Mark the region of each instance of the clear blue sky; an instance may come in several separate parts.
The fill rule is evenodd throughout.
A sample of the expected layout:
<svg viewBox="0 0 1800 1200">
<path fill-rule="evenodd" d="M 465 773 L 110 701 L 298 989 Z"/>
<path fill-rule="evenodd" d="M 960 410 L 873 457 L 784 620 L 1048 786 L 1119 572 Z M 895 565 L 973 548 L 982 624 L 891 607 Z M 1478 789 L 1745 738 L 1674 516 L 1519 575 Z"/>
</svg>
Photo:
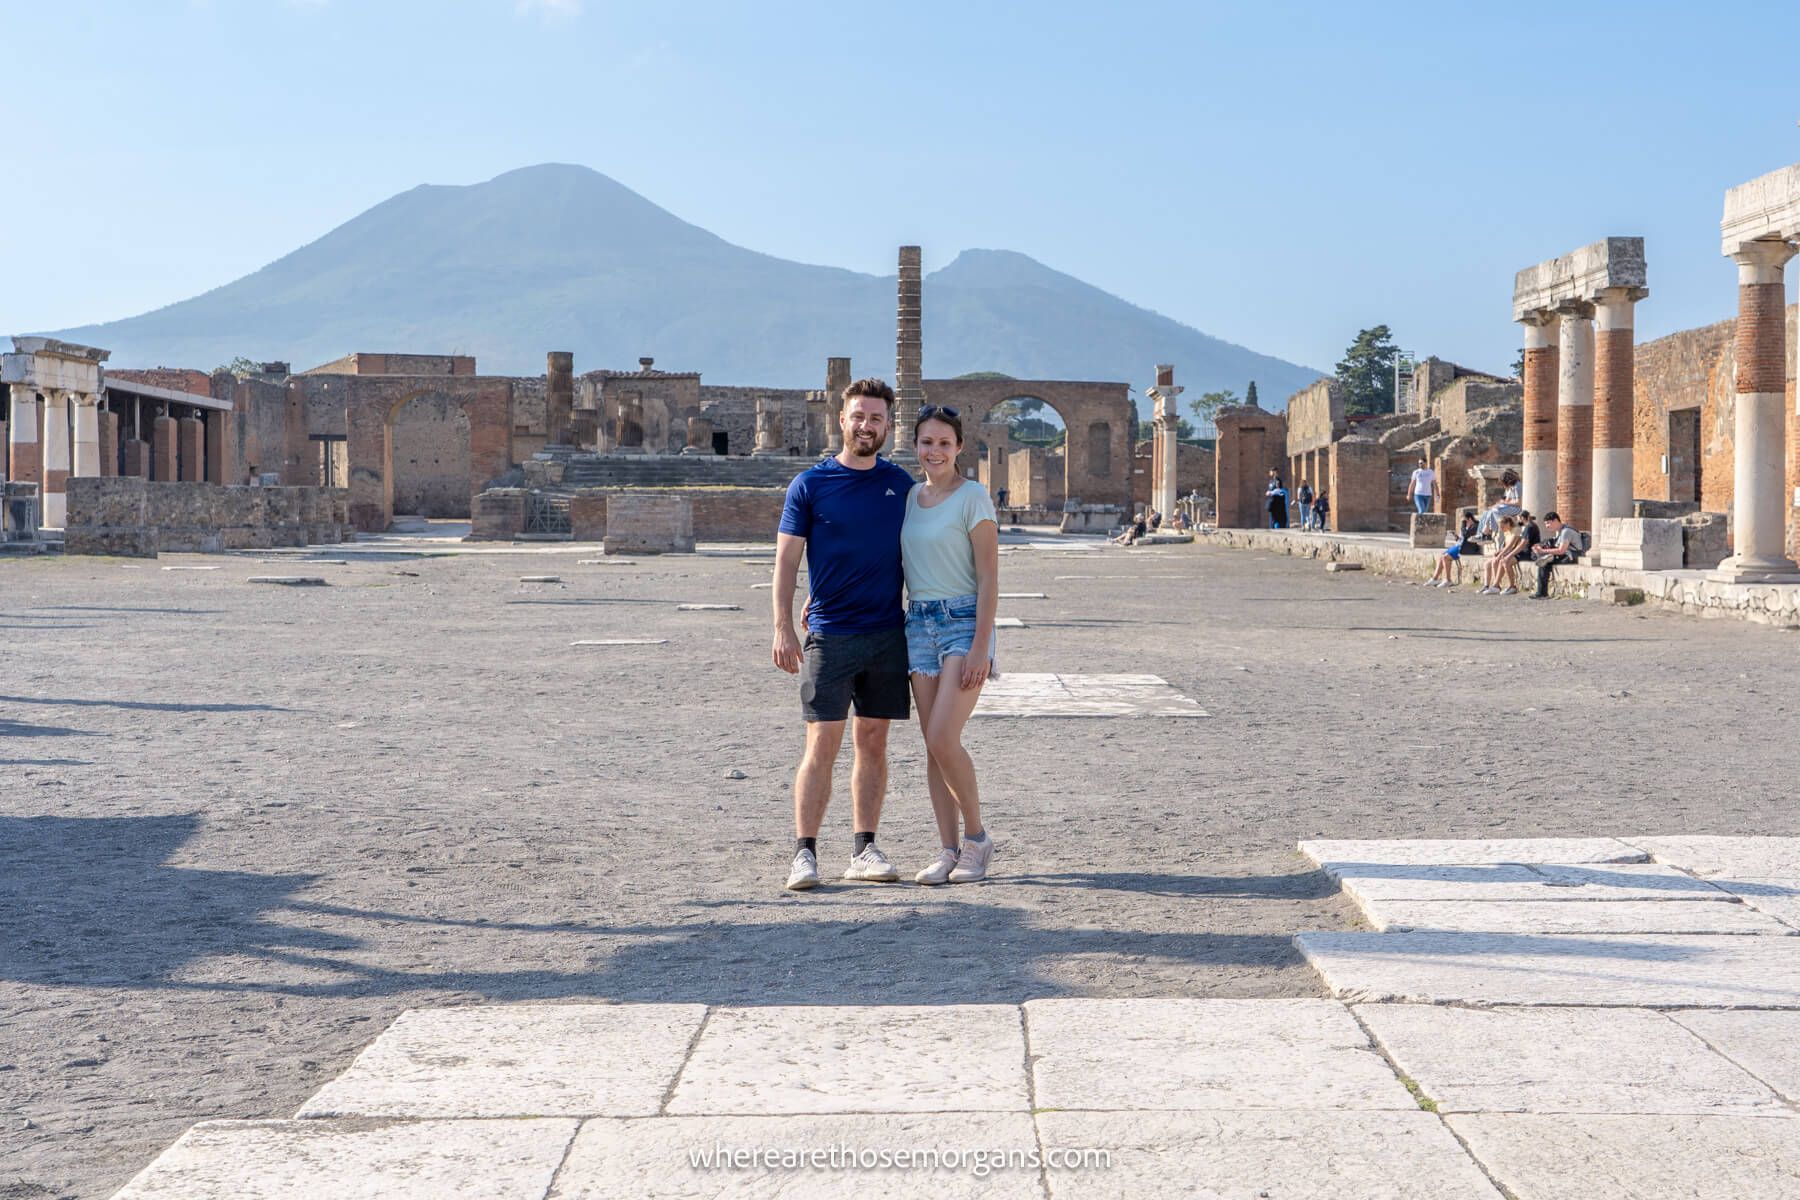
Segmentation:
<svg viewBox="0 0 1800 1200">
<path fill-rule="evenodd" d="M 8 56 L 0 107 L 10 149 L 1 200 L 0 333 L 127 317 L 235 279 L 417 183 L 468 183 L 543 160 L 588 164 L 729 241 L 786 257 L 890 274 L 898 243 L 921 242 L 929 270 L 969 247 L 1009 247 L 1222 338 L 1328 370 L 1358 327 L 1386 321 L 1405 348 L 1505 370 L 1518 342 L 1508 307 L 1514 270 L 1608 234 L 1646 236 L 1652 296 L 1639 307 L 1640 338 L 1725 318 L 1735 310 L 1735 277 L 1716 236 L 1724 188 L 1800 159 L 1800 61 L 1790 5 L 1772 3 L 1413 4 L 922 2 L 900 4 L 559 0 L 9 0 L 4 22 Z"/>
</svg>

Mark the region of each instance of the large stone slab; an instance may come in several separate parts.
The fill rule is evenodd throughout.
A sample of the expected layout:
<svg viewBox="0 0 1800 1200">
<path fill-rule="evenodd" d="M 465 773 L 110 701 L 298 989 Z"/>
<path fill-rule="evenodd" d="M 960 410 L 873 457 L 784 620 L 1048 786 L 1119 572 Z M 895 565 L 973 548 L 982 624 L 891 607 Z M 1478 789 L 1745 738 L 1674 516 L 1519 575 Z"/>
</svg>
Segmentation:
<svg viewBox="0 0 1800 1200">
<path fill-rule="evenodd" d="M 1013 1200 L 1042 1197 L 1034 1126 L 1029 1114 L 975 1112 L 950 1114 L 871 1114 L 798 1116 L 672 1117 L 632 1121 L 598 1120 L 584 1124 L 550 1195 L 552 1200 L 615 1200 L 621 1196 L 657 1200 L 696 1197 L 779 1197 L 783 1200 L 915 1200 L 919 1197 Z"/>
<path fill-rule="evenodd" d="M 1770 1200 L 1790 1200 L 1800 1193 L 1800 1120 L 1785 1118 L 1702 1116 L 1467 1114 L 1448 1116 L 1447 1122 L 1491 1174 L 1519 1200 Z"/>
<path fill-rule="evenodd" d="M 1041 1108 L 1198 1110 L 1255 1108 L 1408 1109 L 1416 1104 L 1343 1005 L 1331 1001 L 1274 999 L 1047 1000 L 1025 1003 L 1036 1101 Z"/>
<path fill-rule="evenodd" d="M 715 1009 L 692 1051 L 666 1111 L 672 1114 L 741 1114 L 1027 1110 L 1029 1102 L 1024 1071 L 1024 1040 L 1018 1008 L 1010 1005 L 841 1007 L 783 1006 Z"/>
<path fill-rule="evenodd" d="M 1800 884 L 1790 877 L 1778 879 L 1732 879 L 1718 878 L 1713 880 L 1723 889 L 1742 900 L 1746 904 L 1795 931 L 1800 931 Z"/>
<path fill-rule="evenodd" d="M 635 1116 L 656 1114 L 706 1011 L 701 1004 L 485 1006 L 406 1011 L 336 1079 L 326 1085 L 299 1110 L 302 1117 L 349 1115 L 424 1117 Z"/>
<path fill-rule="evenodd" d="M 1204 717 L 1208 715 L 1195 701 L 1177 692 L 1159 676 L 1144 674 L 1101 674 L 1089 675 L 1007 672 L 988 682 L 975 709 L 974 716 L 1049 717 Z"/>
<path fill-rule="evenodd" d="M 1384 932 L 1427 930 L 1532 934 L 1625 933 L 1791 935 L 1796 930 L 1746 904 L 1674 901 L 1613 900 L 1605 901 L 1361 900 L 1358 905 L 1375 928 Z"/>
<path fill-rule="evenodd" d="M 1324 869 L 1339 880 L 1344 891 L 1360 902 L 1384 900 L 1543 901 L 1667 901 L 1674 900 L 1731 902 L 1731 896 L 1718 887 L 1662 864 L 1591 864 L 1587 865 L 1511 864 L 1438 866 L 1421 864 L 1327 863 Z"/>
<path fill-rule="evenodd" d="M 538 1200 L 545 1195 L 579 1124 L 573 1119 L 495 1121 L 216 1121 L 196 1125 L 114 1196 L 114 1200 L 296 1200 L 313 1197 L 378 1197 L 384 1200 Z"/>
<path fill-rule="evenodd" d="M 1352 1000 L 1505 1005 L 1546 1004 L 1663 1007 L 1747 1007 L 1800 1008 L 1800 948 L 1786 937 L 1638 935 L 1544 936 L 1470 933 L 1422 932 L 1414 933 L 1304 933 L 1294 942 L 1338 997 Z"/>
<path fill-rule="evenodd" d="M 1757 879 L 1789 878 L 1800 888 L 1800 838 L 1763 836 L 1740 837 L 1722 836 L 1688 836 L 1684 837 L 1633 837 L 1630 843 L 1654 856 L 1657 861 L 1670 864 L 1700 876 Z"/>
<path fill-rule="evenodd" d="M 1298 849 L 1316 864 L 1345 863 L 1427 864 L 1436 865 L 1628 863 L 1649 861 L 1649 853 L 1616 838 L 1594 838 L 1417 839 L 1373 840 L 1316 839 L 1298 842 Z"/>
<path fill-rule="evenodd" d="M 1143 1200 L 1147 1197 L 1179 1196 L 1193 1200 L 1249 1200 L 1258 1196 L 1286 1200 L 1497 1200 L 1501 1197 L 1436 1116 L 1416 1110 L 1387 1112 L 1311 1111 L 1039 1113 L 1037 1121 L 1046 1154 L 1088 1147 L 1106 1147 L 1111 1162 L 1104 1168 L 1050 1170 L 1047 1174 L 1056 1200 Z"/>
<path fill-rule="evenodd" d="M 1444 1112 L 1482 1111 L 1789 1115 L 1776 1094 L 1663 1014 L 1646 1010 L 1559 1008 L 1472 1009 L 1447 1006 L 1375 1004 L 1358 1006 L 1357 1013 L 1392 1060 Z"/>
<path fill-rule="evenodd" d="M 1730 1011 L 1687 1011 L 1672 1013 L 1671 1018 L 1704 1039 L 1713 1047 L 1771 1086 L 1791 1102 L 1800 1103 L 1800 1012 L 1734 1010 Z"/>
</svg>

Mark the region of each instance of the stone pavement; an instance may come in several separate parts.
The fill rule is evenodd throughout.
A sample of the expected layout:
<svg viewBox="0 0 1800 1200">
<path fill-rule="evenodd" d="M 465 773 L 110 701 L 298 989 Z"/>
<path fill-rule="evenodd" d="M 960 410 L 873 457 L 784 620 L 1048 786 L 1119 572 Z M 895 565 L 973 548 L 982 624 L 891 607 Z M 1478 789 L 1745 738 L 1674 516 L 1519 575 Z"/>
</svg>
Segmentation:
<svg viewBox="0 0 1800 1200">
<path fill-rule="evenodd" d="M 1308 853 L 1389 933 L 1301 935 L 1298 941 L 1341 999 L 1042 999 L 1018 1005 L 766 1006 L 552 1004 L 409 1010 L 289 1121 L 218 1121 L 198 1125 L 120 1192 L 119 1199 L 351 1195 L 388 1197 L 835 1196 L 1206 1197 L 1574 1200 L 1601 1197 L 1775 1200 L 1800 1194 L 1800 929 L 1789 906 L 1800 891 L 1800 838 L 1688 837 L 1305 842 Z M 1680 933 L 1714 910 L 1737 914 L 1736 933 Z"/>
</svg>

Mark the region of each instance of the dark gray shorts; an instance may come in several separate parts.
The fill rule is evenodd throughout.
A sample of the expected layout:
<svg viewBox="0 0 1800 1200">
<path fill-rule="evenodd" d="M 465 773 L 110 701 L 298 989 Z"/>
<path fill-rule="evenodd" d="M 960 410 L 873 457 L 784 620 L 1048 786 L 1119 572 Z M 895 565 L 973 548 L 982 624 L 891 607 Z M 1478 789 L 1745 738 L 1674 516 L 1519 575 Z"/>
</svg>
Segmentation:
<svg viewBox="0 0 1800 1200">
<path fill-rule="evenodd" d="M 804 662 L 801 674 L 801 703 L 806 722 L 829 722 L 846 720 L 853 702 L 856 715 L 865 718 L 903 720 L 910 718 L 910 694 L 907 644 L 904 625 L 870 634 L 824 635 L 808 632 L 803 643 Z"/>
</svg>

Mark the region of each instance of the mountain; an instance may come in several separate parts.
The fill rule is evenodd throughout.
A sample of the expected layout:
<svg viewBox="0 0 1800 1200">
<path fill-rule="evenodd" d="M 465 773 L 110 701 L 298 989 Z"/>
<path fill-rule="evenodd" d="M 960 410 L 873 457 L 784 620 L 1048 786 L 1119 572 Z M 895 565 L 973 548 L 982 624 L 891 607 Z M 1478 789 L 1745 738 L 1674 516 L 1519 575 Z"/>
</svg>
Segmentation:
<svg viewBox="0 0 1800 1200">
<path fill-rule="evenodd" d="M 789 261 L 733 245 L 676 217 L 602 174 L 577 166 L 550 164 L 520 169 L 471 186 L 424 185 L 402 192 L 249 276 L 187 300 L 124 320 L 57 331 L 52 336 L 111 349 L 113 365 L 213 367 L 239 357 L 287 360 L 300 370 L 356 350 L 474 354 L 485 374 L 540 374 L 547 350 L 573 350 L 578 372 L 603 366 L 628 367 L 649 354 L 665 369 L 702 371 L 708 382 L 799 387 L 822 385 L 827 355 L 850 354 L 857 373 L 892 374 L 895 279 Z M 1006 250 L 969 250 L 925 279 L 924 360 L 928 378 L 989 369 L 1017 377 L 1131 381 L 1140 392 L 1156 362 L 1173 362 L 1190 395 L 1227 386 L 1241 393 L 1249 379 L 1277 403 L 1319 373 L 1212 337 Z"/>
</svg>

